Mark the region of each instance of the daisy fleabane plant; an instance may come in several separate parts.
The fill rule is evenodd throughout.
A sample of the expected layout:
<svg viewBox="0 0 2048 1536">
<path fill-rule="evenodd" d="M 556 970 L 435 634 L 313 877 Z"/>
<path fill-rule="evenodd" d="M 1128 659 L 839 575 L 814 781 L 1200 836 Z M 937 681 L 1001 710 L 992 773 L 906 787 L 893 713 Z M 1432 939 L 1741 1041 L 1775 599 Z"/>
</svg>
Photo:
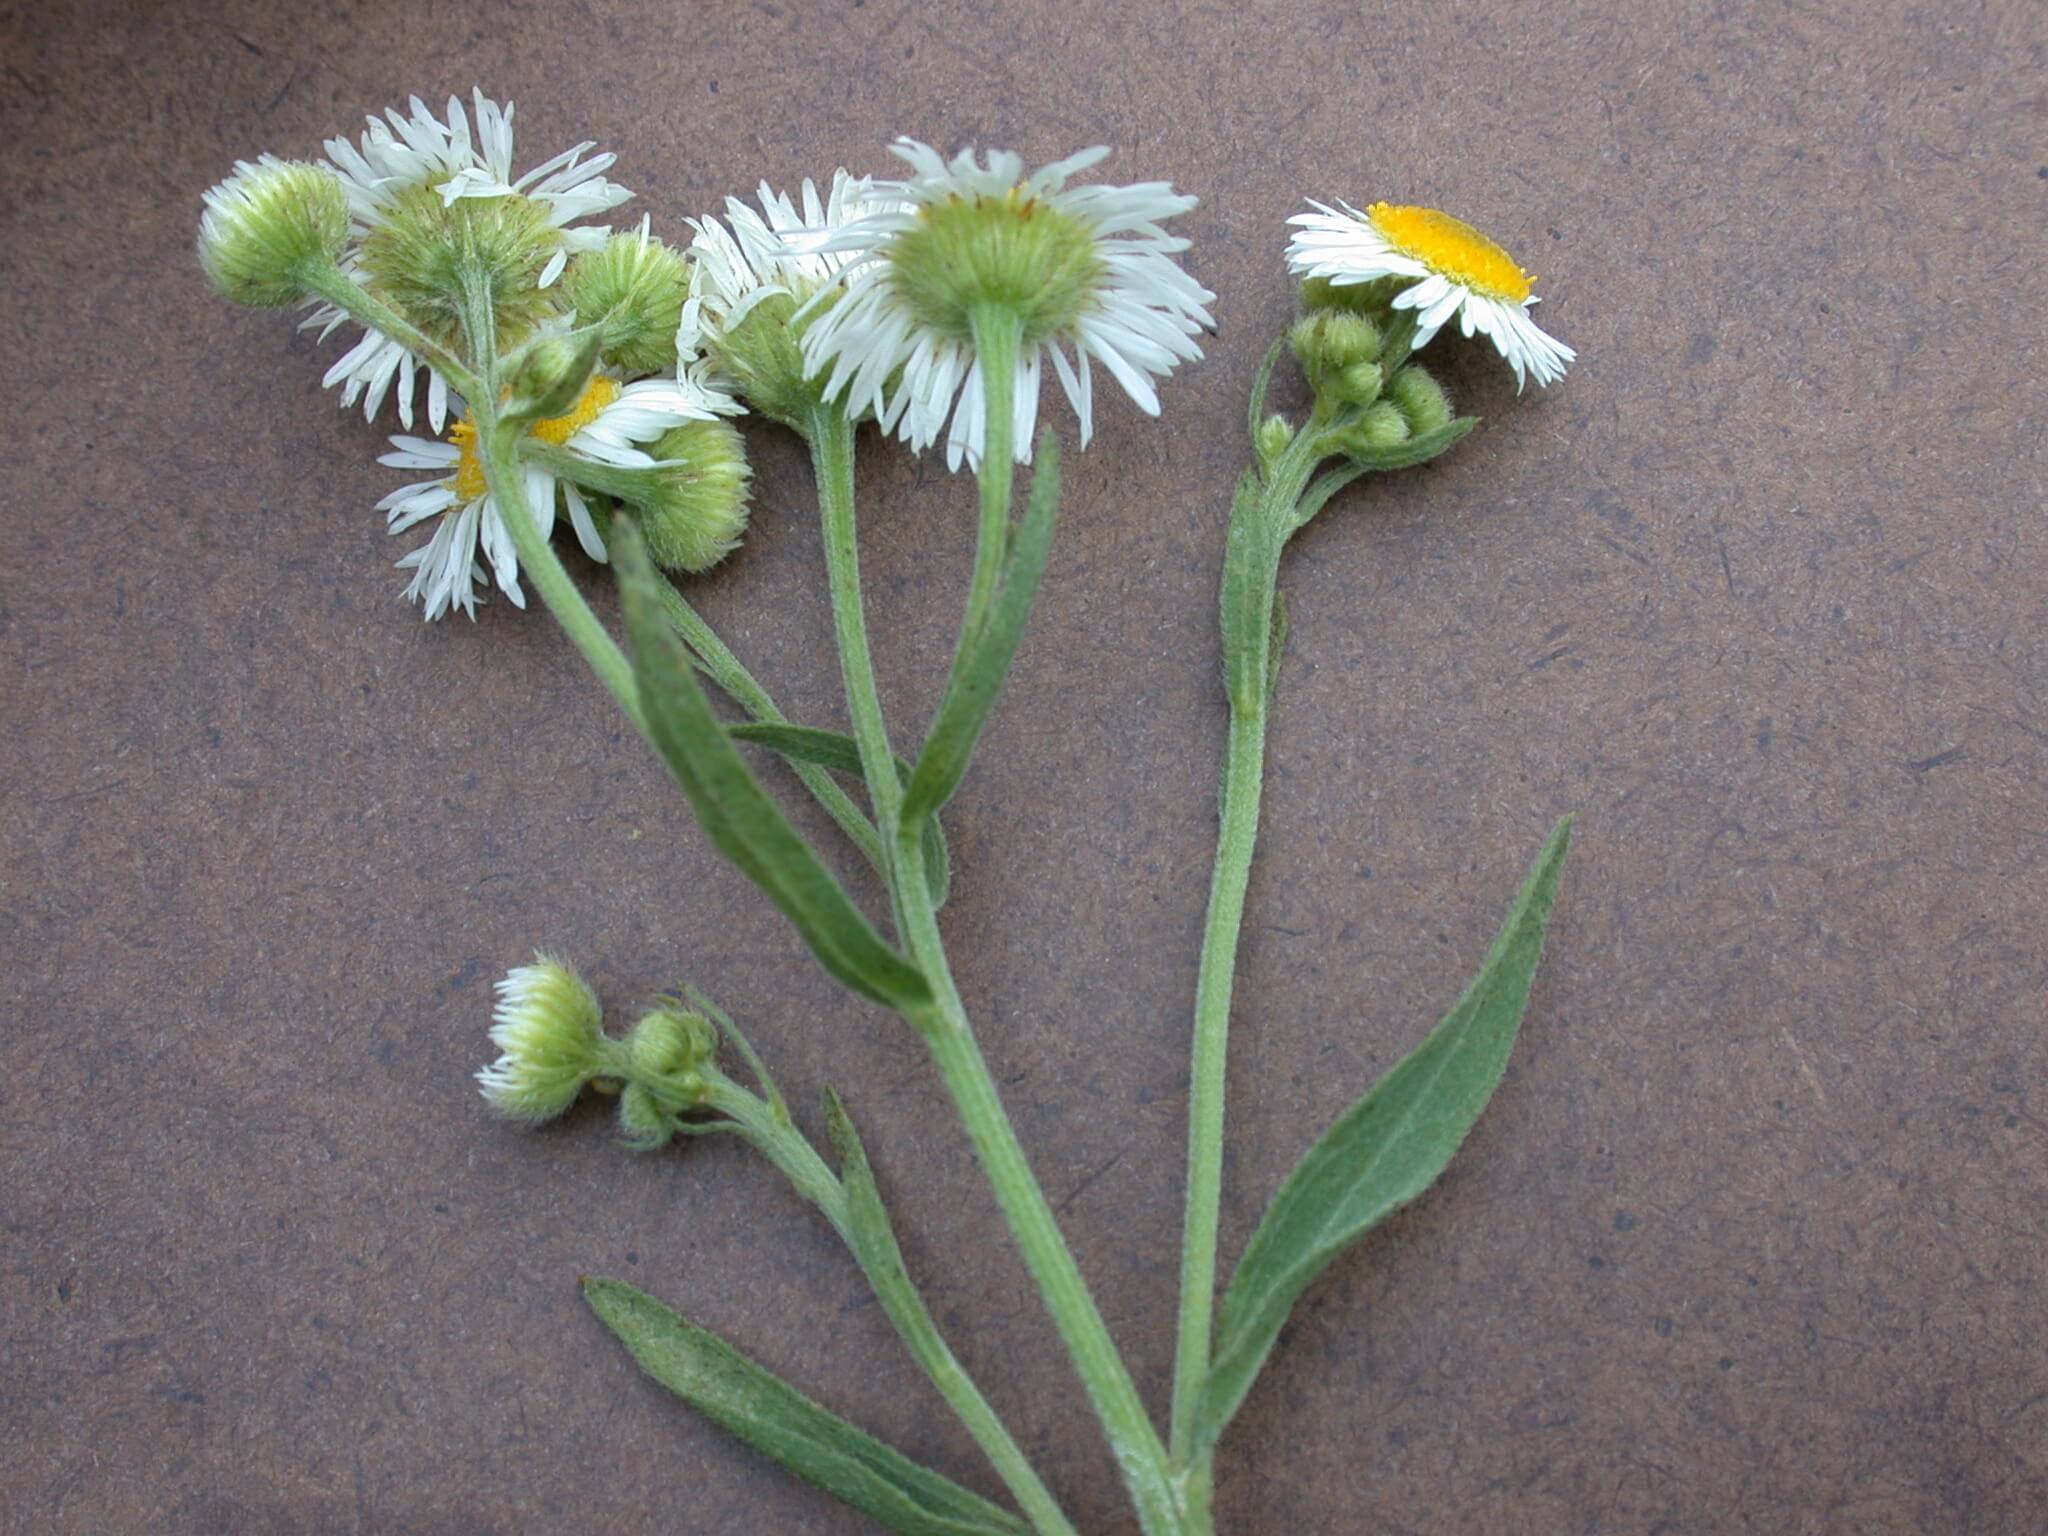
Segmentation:
<svg viewBox="0 0 2048 1536">
<path fill-rule="evenodd" d="M 1290 272 L 1341 287 L 1389 279 L 1416 279 L 1391 300 L 1394 311 L 1416 311 L 1415 350 L 1427 344 L 1448 321 L 1457 317 L 1463 336 L 1485 335 L 1512 367 L 1520 389 L 1531 377 L 1541 387 L 1560 380 L 1576 352 L 1538 327 L 1526 313 L 1538 300 L 1532 290 L 1534 280 L 1493 240 L 1461 220 L 1431 208 L 1375 202 L 1362 212 L 1340 199 L 1335 207 L 1310 199 L 1313 211 L 1294 215 L 1286 259 Z"/>
<path fill-rule="evenodd" d="M 1539 385 L 1560 379 L 1574 353 L 1528 321 L 1532 278 L 1471 226 L 1430 209 L 1318 204 L 1292 221 L 1298 308 L 1254 374 L 1245 416 L 1249 460 L 1229 493 L 1218 613 L 1228 715 L 1214 861 L 1193 996 L 1179 1321 L 1170 1415 L 1162 1433 L 1105 1320 L 1005 1107 L 950 959 L 940 910 L 956 881 L 979 874 L 949 851 L 946 827 L 1027 630 L 1059 521 L 1061 439 L 1035 427 L 1047 357 L 1089 441 L 1097 365 L 1153 415 L 1156 381 L 1197 356 L 1212 297 L 1178 262 L 1186 244 L 1160 227 L 1195 202 L 1166 184 L 1070 186 L 1107 151 L 1087 150 L 1028 174 L 1018 156 L 895 144 L 911 174 L 893 182 L 836 176 L 693 221 L 687 252 L 640 227 L 609 234 L 579 221 L 623 199 L 582 144 L 514 180 L 510 114 L 478 94 L 474 112 L 388 114 L 358 143 L 329 143 L 337 167 L 258 156 L 205 193 L 196 254 L 215 292 L 247 308 L 319 302 L 369 336 L 332 379 L 374 409 L 396 381 L 407 418 L 416 370 L 431 367 L 433 436 L 394 436 L 383 464 L 426 474 L 381 501 L 391 532 L 421 538 L 399 563 L 428 619 L 474 610 L 492 584 L 522 608 L 529 588 L 668 768 L 714 847 L 760 887 L 825 971 L 865 1008 L 892 1011 L 924 1046 L 1102 1430 L 1144 1536 L 1215 1536 L 1214 1453 L 1318 1273 L 1441 1174 L 1501 1080 L 1530 991 L 1570 831 L 1557 823 L 1471 985 L 1433 1031 L 1306 1145 L 1226 1279 L 1219 1269 L 1230 1020 L 1262 999 L 1233 997 L 1263 796 L 1269 716 L 1291 706 L 1282 666 L 1292 637 L 1278 586 L 1288 542 L 1361 477 L 1430 465 L 1477 428 L 1417 353 L 1454 318 Z M 648 1373 L 750 1445 L 894 1530 L 999 1536 L 1077 1536 L 1077 1528 L 950 1346 L 908 1271 L 882 1192 L 844 1103 L 824 1092 L 830 1158 L 802 1128 L 739 1027 L 700 991 L 682 985 L 614 1038 L 597 995 L 564 963 L 540 952 L 501 981 L 479 1089 L 495 1111 L 529 1124 L 556 1119 L 587 1091 L 616 1100 L 616 1125 L 636 1151 L 727 1132 L 762 1154 L 842 1239 L 904 1346 L 989 1461 L 1016 1513 L 878 1441 L 633 1285 L 586 1277 L 584 1297 Z M 799 433 L 810 450 L 848 734 L 793 722 L 664 572 L 702 572 L 738 545 L 750 491 L 741 406 Z M 980 511 L 958 634 L 933 716 L 913 729 L 885 717 L 861 580 L 855 439 L 870 414 L 890 433 L 973 466 Z M 787 815 L 742 750 L 783 759 L 847 842 L 826 849 Z M 564 517 L 588 557 L 613 567 L 623 637 L 594 609 L 550 539 Z M 1269 385 L 1291 354 L 1308 398 L 1268 411 Z M 744 1062 L 751 1089 L 720 1070 L 721 1048 Z"/>
<path fill-rule="evenodd" d="M 604 245 L 609 229 L 581 222 L 628 201 L 634 194 L 603 177 L 617 157 L 608 152 L 585 158 L 595 141 L 580 143 L 514 177 L 513 103 L 500 105 L 477 89 L 473 91 L 474 129 L 461 101 L 452 95 L 439 118 L 415 95 L 404 115 L 390 108 L 382 118 L 371 116 L 357 143 L 342 135 L 326 141 L 327 164 L 339 176 L 348 201 L 352 244 L 341 265 L 358 281 L 379 284 L 378 245 L 411 245 L 423 237 L 418 224 L 444 224 L 459 201 L 513 199 L 528 213 L 539 262 L 529 279 L 535 291 L 551 287 L 572 255 Z M 435 432 L 443 430 L 448 412 L 448 382 L 400 342 L 368 327 L 357 343 L 328 369 L 322 383 L 340 389 L 344 409 L 362 400 L 366 419 L 373 419 L 393 385 L 401 425 L 412 427 L 417 373 L 428 373 L 428 421 Z M 323 339 L 349 318 L 340 307 L 322 301 L 301 324 Z"/>
<path fill-rule="evenodd" d="M 1093 430 L 1093 364 L 1100 363 L 1143 410 L 1156 416 L 1160 405 L 1151 381 L 1202 355 L 1194 338 L 1214 323 L 1206 307 L 1215 299 L 1173 259 L 1189 244 L 1159 227 L 1197 202 L 1164 183 L 1068 186 L 1069 179 L 1104 159 L 1107 148 L 1086 149 L 1029 174 L 1013 152 L 990 151 L 984 165 L 970 148 L 947 161 L 925 143 L 900 137 L 891 149 L 911 167 L 908 178 L 865 183 L 858 210 L 839 228 L 801 247 L 846 255 L 845 290 L 803 335 L 804 357 L 814 373 L 827 370 L 826 398 L 843 398 L 850 415 L 873 411 L 881 425 L 921 452 L 945 433 L 948 467 L 979 463 L 987 436 L 988 362 L 975 325 L 990 307 L 1011 309 L 1018 323 L 1012 386 L 1014 456 L 1030 460 L 1043 365 L 1047 356 L 1078 418 L 1083 447 Z"/>
</svg>

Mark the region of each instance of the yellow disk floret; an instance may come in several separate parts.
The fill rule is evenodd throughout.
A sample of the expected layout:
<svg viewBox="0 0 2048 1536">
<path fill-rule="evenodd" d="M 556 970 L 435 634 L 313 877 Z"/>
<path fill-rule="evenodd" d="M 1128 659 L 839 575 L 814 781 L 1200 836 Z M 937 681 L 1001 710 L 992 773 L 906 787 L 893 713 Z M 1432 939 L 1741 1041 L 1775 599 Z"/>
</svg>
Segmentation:
<svg viewBox="0 0 2048 1536">
<path fill-rule="evenodd" d="M 1465 222 L 1431 208 L 1375 202 L 1366 212 L 1374 228 L 1392 248 L 1441 276 L 1492 299 L 1520 304 L 1528 300 L 1534 280 L 1499 245 Z"/>
<path fill-rule="evenodd" d="M 562 416 L 536 421 L 529 430 L 532 436 L 555 446 L 562 446 L 570 438 L 593 422 L 620 395 L 620 386 L 613 380 L 601 374 L 592 377 L 575 405 Z"/>
<path fill-rule="evenodd" d="M 562 416 L 535 421 L 529 429 L 530 435 L 557 448 L 595 420 L 622 392 L 617 382 L 600 374 L 592 377 L 574 407 Z M 476 446 L 476 431 L 472 421 L 465 417 L 451 427 L 448 440 L 460 450 L 453 487 L 461 505 L 483 498 L 488 487 Z"/>
</svg>

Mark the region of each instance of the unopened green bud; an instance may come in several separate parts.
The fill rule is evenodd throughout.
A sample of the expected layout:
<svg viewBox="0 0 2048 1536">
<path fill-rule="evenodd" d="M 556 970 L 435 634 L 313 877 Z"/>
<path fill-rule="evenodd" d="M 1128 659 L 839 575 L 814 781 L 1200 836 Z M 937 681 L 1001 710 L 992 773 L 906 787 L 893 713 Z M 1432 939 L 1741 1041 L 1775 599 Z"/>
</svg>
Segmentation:
<svg viewBox="0 0 2048 1536">
<path fill-rule="evenodd" d="M 1289 344 L 1316 394 L 1332 396 L 1340 402 L 1359 405 L 1368 404 L 1377 397 L 1382 377 L 1374 360 L 1381 354 L 1380 329 L 1366 316 L 1345 311 L 1321 310 L 1304 314 L 1289 331 Z"/>
<path fill-rule="evenodd" d="M 335 266 L 346 244 L 349 221 L 346 197 L 339 178 L 322 167 L 265 156 L 255 163 L 239 162 L 233 175 L 206 192 L 198 242 L 198 256 L 215 290 L 230 301 L 253 307 L 280 307 L 306 296 L 309 274 Z"/>
<path fill-rule="evenodd" d="M 542 283 L 563 242 L 547 205 L 524 196 L 461 197 L 448 204 L 436 188 L 421 186 L 399 193 L 386 208 L 382 221 L 362 238 L 361 266 L 368 284 L 433 341 L 459 351 L 466 336 L 464 305 L 472 285 L 490 297 L 495 344 L 502 354 L 554 314 L 554 293 Z"/>
<path fill-rule="evenodd" d="M 665 1146 L 677 1131 L 677 1115 L 663 1105 L 655 1093 L 639 1083 L 630 1083 L 622 1091 L 619 1102 L 618 1121 L 624 1139 L 634 1150 L 653 1151 Z"/>
<path fill-rule="evenodd" d="M 578 256 L 569 266 L 563 285 L 564 300 L 581 324 L 602 326 L 604 359 L 629 374 L 672 373 L 678 362 L 676 334 L 690 281 L 682 255 L 651 235 L 645 220 L 639 230 L 613 234 L 603 246 Z"/>
<path fill-rule="evenodd" d="M 545 954 L 537 954 L 533 964 L 512 969 L 497 985 L 498 1000 L 490 1040 L 503 1054 L 476 1075 L 487 1101 L 507 1116 L 539 1122 L 566 1111 L 585 1083 L 601 1071 L 606 1044 L 601 1033 L 601 1008 L 595 995 L 570 966 Z"/>
<path fill-rule="evenodd" d="M 701 573 L 736 548 L 747 524 L 751 473 L 740 432 L 725 420 L 696 420 L 674 427 L 646 449 L 660 464 L 650 480 L 654 490 L 648 499 L 630 505 L 654 560 L 667 569 Z"/>
<path fill-rule="evenodd" d="M 675 1079 L 698 1071 L 714 1060 L 719 1037 L 714 1026 L 700 1014 L 659 1007 L 638 1021 L 626 1038 L 627 1057 L 633 1077 L 648 1080 Z"/>
<path fill-rule="evenodd" d="M 1386 397 L 1402 414 L 1412 434 L 1419 435 L 1440 430 L 1451 421 L 1453 413 L 1452 405 L 1442 385 L 1420 366 L 1411 364 L 1397 371 L 1387 385 Z"/>
<path fill-rule="evenodd" d="M 1368 451 L 1378 451 L 1394 447 L 1406 441 L 1411 434 L 1407 421 L 1399 410 L 1391 403 L 1383 400 L 1366 409 L 1344 434 L 1347 445 L 1354 445 Z"/>
<path fill-rule="evenodd" d="M 1378 364 L 1371 362 L 1354 362 L 1339 370 L 1329 383 L 1328 390 L 1331 395 L 1344 403 L 1361 407 L 1371 405 L 1380 395 L 1384 376 Z"/>
<path fill-rule="evenodd" d="M 531 340 L 513 363 L 502 411 L 505 417 L 521 421 L 563 418 L 579 405 L 597 362 L 602 336 L 595 326 L 575 331 L 547 330 Z"/>
<path fill-rule="evenodd" d="M 1276 413 L 1268 416 L 1260 425 L 1254 445 L 1261 467 L 1269 470 L 1287 448 L 1294 435 L 1293 427 L 1284 415 Z"/>
</svg>

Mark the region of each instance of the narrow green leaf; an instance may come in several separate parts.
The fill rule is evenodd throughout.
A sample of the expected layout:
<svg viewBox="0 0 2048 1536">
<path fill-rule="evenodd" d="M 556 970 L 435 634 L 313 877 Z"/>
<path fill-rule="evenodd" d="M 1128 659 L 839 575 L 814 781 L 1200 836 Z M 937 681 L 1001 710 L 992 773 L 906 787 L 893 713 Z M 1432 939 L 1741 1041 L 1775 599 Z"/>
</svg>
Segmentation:
<svg viewBox="0 0 2048 1536">
<path fill-rule="evenodd" d="M 841 1180 L 846 1190 L 850 1226 L 856 1258 L 892 1317 L 906 1300 L 928 1333 L 937 1334 L 910 1279 L 861 1141 L 837 1094 L 827 1087 L 824 1102 L 829 1137 L 840 1163 Z"/>
<path fill-rule="evenodd" d="M 859 777 L 864 773 L 857 742 L 849 734 L 778 723 L 745 723 L 728 726 L 728 734 L 736 740 L 769 748 L 789 758 Z M 935 910 L 945 904 L 950 882 L 950 855 L 944 832 L 936 815 L 926 821 L 923 833 L 927 883 Z M 908 783 L 912 767 L 899 756 L 895 760 L 900 781 Z"/>
<path fill-rule="evenodd" d="M 1270 346 L 1259 365 L 1248 400 L 1247 423 L 1248 434 L 1255 447 L 1258 443 L 1265 412 L 1265 403 L 1272 375 L 1279 358 L 1287 346 L 1288 333 L 1284 331 Z"/>
<path fill-rule="evenodd" d="M 1340 1252 L 1397 1208 L 1415 1199 L 1438 1177 L 1486 1105 L 1503 1074 L 1534 976 L 1568 843 L 1571 817 L 1561 820 L 1537 858 L 1482 967 L 1457 1004 L 1420 1045 L 1389 1072 L 1310 1147 L 1269 1206 L 1226 1290 L 1215 1357 L 1205 1381 L 1192 1456 L 1205 1456 L 1243 1400 L 1299 1295 Z"/>
<path fill-rule="evenodd" d="M 654 569 L 636 530 L 623 518 L 616 526 L 612 551 L 634 653 L 634 672 L 649 737 L 672 770 L 705 830 L 722 853 L 760 886 L 792 922 L 826 970 L 856 994 L 899 1010 L 920 1007 L 931 999 L 925 976 L 885 943 L 751 774 L 712 710 L 685 651 L 659 602 Z"/>
<path fill-rule="evenodd" d="M 1036 467 L 1024 516 L 1010 541 L 1003 582 L 981 634 L 961 648 L 927 740 L 907 784 L 901 815 L 906 829 L 938 811 L 957 789 L 1016 652 L 1049 553 L 1059 493 L 1059 459 L 1056 439 L 1048 432 L 1041 436 Z"/>
<path fill-rule="evenodd" d="M 794 1473 L 895 1531 L 912 1536 L 1028 1536 L 1023 1522 L 971 1491 L 930 1470 L 826 1410 L 724 1342 L 641 1291 L 615 1280 L 587 1276 L 582 1283 L 586 1301 L 650 1376 L 739 1439 Z"/>
<path fill-rule="evenodd" d="M 780 723 L 749 722 L 733 724 L 726 729 L 734 740 L 765 747 L 791 759 L 817 764 L 837 772 L 858 776 L 864 773 L 857 744 L 850 734 Z"/>
</svg>

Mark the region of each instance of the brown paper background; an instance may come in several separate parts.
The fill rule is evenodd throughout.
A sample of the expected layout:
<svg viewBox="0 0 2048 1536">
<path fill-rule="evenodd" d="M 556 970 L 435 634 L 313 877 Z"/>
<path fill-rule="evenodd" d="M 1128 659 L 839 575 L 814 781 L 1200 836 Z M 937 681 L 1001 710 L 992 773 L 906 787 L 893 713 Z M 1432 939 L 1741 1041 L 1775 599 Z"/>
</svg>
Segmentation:
<svg viewBox="0 0 2048 1536">
<path fill-rule="evenodd" d="M 0 1408 L 4 1526 L 24 1532 L 861 1531 L 866 1523 L 727 1441 L 636 1373 L 576 1297 L 586 1269 L 647 1285 L 909 1452 L 990 1493 L 995 1482 L 912 1368 L 825 1227 L 737 1145 L 629 1157 L 595 1108 L 538 1135 L 494 1123 L 474 1092 L 493 978 L 539 943 L 575 956 L 617 1010 L 686 975 L 741 1016 L 806 1114 L 828 1080 L 858 1113 L 933 1308 L 1087 1532 L 1135 1530 L 1067 1368 L 919 1048 L 894 1021 L 841 1000 L 751 888 L 712 857 L 673 790 L 546 621 L 504 605 L 429 628 L 398 602 L 374 430 L 318 386 L 335 348 L 209 298 L 190 254 L 201 189 L 259 150 L 303 157 L 380 106 L 482 84 L 517 101 L 522 166 L 584 136 L 613 148 L 661 234 L 759 180 L 885 168 L 891 135 L 1014 146 L 1035 161 L 1107 141 L 1114 179 L 1166 178 L 1200 195 L 1189 266 L 1222 297 L 1210 356 L 1167 384 L 1159 423 L 1116 399 L 1068 472 L 1062 530 L 1032 632 L 951 823 L 960 876 L 944 920 L 964 989 L 1024 1140 L 1149 1401 L 1163 1407 L 1170 1369 L 1188 1026 L 1223 724 L 1212 606 L 1249 374 L 1289 310 L 1280 221 L 1308 194 L 1423 200 L 1479 220 L 1541 274 L 1542 320 L 1581 352 L 1564 385 L 1517 401 L 1503 369 L 1453 339 L 1432 354 L 1487 426 L 1445 463 L 1350 492 L 1294 546 L 1282 577 L 1293 618 L 1236 1018 L 1225 1262 L 1306 1140 L 1421 1034 L 1464 982 L 1552 816 L 1583 813 L 1546 964 L 1507 1084 L 1445 1181 L 1312 1290 L 1221 1453 L 1220 1527 L 1231 1532 L 2040 1532 L 2048 1521 L 2048 1348 L 2041 1332 L 2048 1169 L 2043 477 L 2043 31 L 2027 4 L 964 5 L 11 6 L 0 12 L 0 369 L 9 430 L 0 567 L 0 1010 Z M 900 736 L 933 707 L 967 569 L 971 486 L 865 439 L 860 480 L 879 668 Z M 839 719 L 808 474 L 792 439 L 763 429 L 749 545 L 694 592 L 798 719 Z"/>
</svg>

